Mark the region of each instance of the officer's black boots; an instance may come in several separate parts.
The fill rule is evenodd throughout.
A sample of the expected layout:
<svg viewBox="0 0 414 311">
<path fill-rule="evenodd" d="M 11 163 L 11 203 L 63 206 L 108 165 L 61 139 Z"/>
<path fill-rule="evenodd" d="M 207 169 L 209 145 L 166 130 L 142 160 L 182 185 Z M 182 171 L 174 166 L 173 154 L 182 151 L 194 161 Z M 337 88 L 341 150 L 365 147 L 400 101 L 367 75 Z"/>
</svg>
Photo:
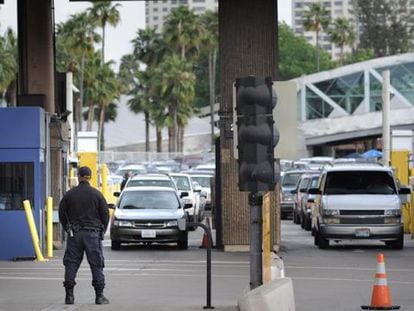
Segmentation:
<svg viewBox="0 0 414 311">
<path fill-rule="evenodd" d="M 73 287 L 71 288 L 65 287 L 66 291 L 65 304 L 74 304 L 74 298 Z"/>
<path fill-rule="evenodd" d="M 96 295 L 95 304 L 109 304 L 109 300 L 103 295 L 103 289 L 95 289 Z"/>
</svg>

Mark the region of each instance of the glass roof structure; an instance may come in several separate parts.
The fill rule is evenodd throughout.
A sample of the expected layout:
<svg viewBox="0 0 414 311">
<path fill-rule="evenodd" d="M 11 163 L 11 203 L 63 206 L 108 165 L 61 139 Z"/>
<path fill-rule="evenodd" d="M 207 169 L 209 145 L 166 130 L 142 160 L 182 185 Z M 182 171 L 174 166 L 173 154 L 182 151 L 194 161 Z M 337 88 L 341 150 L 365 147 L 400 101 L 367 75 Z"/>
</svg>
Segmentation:
<svg viewBox="0 0 414 311">
<path fill-rule="evenodd" d="M 297 91 L 298 115 L 299 121 L 337 117 L 341 116 L 361 114 L 378 111 L 382 110 L 382 73 L 386 70 L 390 71 L 390 84 L 391 109 L 406 108 L 414 107 L 414 53 L 408 53 L 399 55 L 380 58 L 345 66 L 332 70 L 306 76 L 296 79 L 298 87 Z"/>
</svg>

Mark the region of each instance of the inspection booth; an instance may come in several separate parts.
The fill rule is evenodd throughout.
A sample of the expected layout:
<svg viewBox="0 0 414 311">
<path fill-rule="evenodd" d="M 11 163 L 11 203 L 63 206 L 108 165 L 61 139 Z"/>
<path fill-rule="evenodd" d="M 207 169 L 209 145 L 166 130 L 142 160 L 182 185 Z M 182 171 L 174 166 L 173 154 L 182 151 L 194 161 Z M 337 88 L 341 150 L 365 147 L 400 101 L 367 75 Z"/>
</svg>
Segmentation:
<svg viewBox="0 0 414 311">
<path fill-rule="evenodd" d="M 35 222 L 39 234 L 40 246 L 44 246 L 45 234 L 45 214 L 46 182 L 45 153 L 46 121 L 44 109 L 38 107 L 9 107 L 0 109 L 0 239 L 0 260 L 12 260 L 35 257 L 35 253 L 23 205 L 24 200 L 30 201 Z"/>
</svg>

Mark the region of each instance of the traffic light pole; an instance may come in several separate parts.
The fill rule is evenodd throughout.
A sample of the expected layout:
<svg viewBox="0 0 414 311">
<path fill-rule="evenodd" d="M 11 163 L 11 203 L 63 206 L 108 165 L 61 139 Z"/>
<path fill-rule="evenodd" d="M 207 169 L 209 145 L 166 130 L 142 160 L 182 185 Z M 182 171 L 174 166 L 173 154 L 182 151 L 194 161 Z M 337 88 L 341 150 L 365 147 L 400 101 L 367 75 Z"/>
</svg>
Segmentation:
<svg viewBox="0 0 414 311">
<path fill-rule="evenodd" d="M 251 218 L 250 235 L 250 286 L 251 290 L 263 284 L 262 261 L 262 195 L 258 192 L 250 192 L 249 195 L 250 217 Z"/>
</svg>

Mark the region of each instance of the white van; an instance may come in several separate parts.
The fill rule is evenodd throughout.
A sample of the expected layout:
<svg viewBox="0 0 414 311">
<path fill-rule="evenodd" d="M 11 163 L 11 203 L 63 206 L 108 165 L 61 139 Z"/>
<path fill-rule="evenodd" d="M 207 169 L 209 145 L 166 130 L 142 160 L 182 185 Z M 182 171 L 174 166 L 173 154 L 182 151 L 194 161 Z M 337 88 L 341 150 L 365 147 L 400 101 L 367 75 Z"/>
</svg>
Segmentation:
<svg viewBox="0 0 414 311">
<path fill-rule="evenodd" d="M 410 188 L 398 188 L 392 169 L 375 163 L 364 163 L 362 164 L 341 164 L 325 166 L 321 174 L 319 187 L 310 189 L 309 193 L 317 195 L 312 217 L 312 230 L 315 237 L 315 245 L 322 249 L 329 247 L 329 240 L 368 239 L 375 239 L 384 241 L 386 245 L 396 249 L 403 249 L 404 239 L 402 217 L 402 204 L 399 196 L 410 194 Z"/>
</svg>

